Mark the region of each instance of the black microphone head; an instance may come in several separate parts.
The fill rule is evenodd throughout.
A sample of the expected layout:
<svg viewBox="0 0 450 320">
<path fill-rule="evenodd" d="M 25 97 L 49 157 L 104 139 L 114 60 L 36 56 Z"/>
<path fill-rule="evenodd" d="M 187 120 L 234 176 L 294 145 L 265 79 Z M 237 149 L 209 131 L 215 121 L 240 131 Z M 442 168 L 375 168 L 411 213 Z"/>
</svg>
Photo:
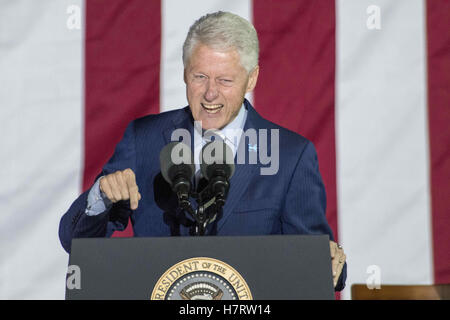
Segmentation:
<svg viewBox="0 0 450 320">
<path fill-rule="evenodd" d="M 207 143 L 202 149 L 200 155 L 200 165 L 201 171 L 204 177 L 209 180 L 215 174 L 220 170 L 224 174 L 227 179 L 230 179 L 234 173 L 235 168 L 234 159 L 233 153 L 230 147 L 222 140 L 217 139 Z"/>
<path fill-rule="evenodd" d="M 162 149 L 160 153 L 160 166 L 162 175 L 167 182 L 172 185 L 174 177 L 178 174 L 183 174 L 187 180 L 191 180 L 193 176 L 195 171 L 195 167 L 193 159 L 193 155 L 191 149 L 185 144 L 181 142 L 171 142 Z"/>
</svg>

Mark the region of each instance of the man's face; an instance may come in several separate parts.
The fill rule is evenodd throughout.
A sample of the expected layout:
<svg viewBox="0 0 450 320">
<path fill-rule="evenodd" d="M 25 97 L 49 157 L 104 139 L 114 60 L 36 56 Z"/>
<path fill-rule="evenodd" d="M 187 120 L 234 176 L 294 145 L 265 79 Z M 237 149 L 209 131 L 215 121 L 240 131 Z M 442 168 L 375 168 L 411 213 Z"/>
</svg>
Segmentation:
<svg viewBox="0 0 450 320">
<path fill-rule="evenodd" d="M 233 120 L 237 115 L 243 102 L 246 93 L 252 91 L 256 84 L 259 69 L 257 67 L 249 74 L 241 64 L 239 55 L 236 50 L 220 51 L 215 50 L 203 44 L 197 44 L 192 53 L 189 61 L 184 71 L 184 80 L 186 84 L 187 98 L 195 121 L 202 121 L 202 126 L 204 130 L 213 129 L 221 129 Z"/>
</svg>

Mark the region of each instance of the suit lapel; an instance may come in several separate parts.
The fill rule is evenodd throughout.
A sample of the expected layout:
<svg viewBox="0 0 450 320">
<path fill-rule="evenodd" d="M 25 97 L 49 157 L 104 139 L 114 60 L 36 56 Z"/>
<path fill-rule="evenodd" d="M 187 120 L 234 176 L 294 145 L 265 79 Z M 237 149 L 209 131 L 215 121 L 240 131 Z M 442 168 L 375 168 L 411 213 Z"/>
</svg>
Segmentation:
<svg viewBox="0 0 450 320">
<path fill-rule="evenodd" d="M 173 132 L 177 129 L 185 129 L 189 131 L 191 142 L 191 149 L 193 146 L 193 132 L 194 128 L 193 124 L 193 120 L 189 107 L 185 107 L 185 108 L 181 110 L 180 115 L 174 119 L 173 120 L 173 126 L 166 129 L 163 132 L 164 139 L 166 144 L 170 143 L 172 141 L 171 138 Z M 184 141 L 185 143 L 188 141 Z"/>
</svg>

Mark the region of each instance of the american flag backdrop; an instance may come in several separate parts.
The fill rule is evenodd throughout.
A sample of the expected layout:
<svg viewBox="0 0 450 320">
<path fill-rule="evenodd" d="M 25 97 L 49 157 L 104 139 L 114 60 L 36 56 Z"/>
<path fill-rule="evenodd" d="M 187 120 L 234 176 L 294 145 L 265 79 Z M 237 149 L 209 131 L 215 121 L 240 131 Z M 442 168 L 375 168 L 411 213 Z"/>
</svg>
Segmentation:
<svg viewBox="0 0 450 320">
<path fill-rule="evenodd" d="M 0 0 L 0 299 L 63 299 L 68 258 L 58 239 L 59 220 L 76 197 L 90 186 L 131 120 L 149 114 L 187 106 L 183 80 L 182 45 L 190 25 L 203 14 L 219 10 L 233 12 L 253 22 L 260 39 L 260 77 L 255 91 L 248 97 L 261 115 L 308 138 L 317 148 L 320 168 L 327 191 L 327 218 L 339 242 L 344 246 L 348 263 L 347 287 L 340 297 L 348 300 L 352 283 L 365 283 L 376 266 L 381 284 L 450 284 L 450 0 L 149 0 Z M 131 236 L 133 229 L 129 228 L 116 236 Z"/>
</svg>

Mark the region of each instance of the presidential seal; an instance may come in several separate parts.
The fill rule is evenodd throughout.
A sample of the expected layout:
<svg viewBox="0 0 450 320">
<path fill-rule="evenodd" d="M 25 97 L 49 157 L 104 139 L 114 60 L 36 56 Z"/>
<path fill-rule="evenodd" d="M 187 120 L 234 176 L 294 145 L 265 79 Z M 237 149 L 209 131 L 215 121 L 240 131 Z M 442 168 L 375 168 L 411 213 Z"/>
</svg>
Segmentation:
<svg viewBox="0 0 450 320">
<path fill-rule="evenodd" d="M 181 261 L 170 268 L 162 275 L 156 284 L 151 295 L 151 300 L 252 300 L 252 296 L 249 288 L 243 277 L 233 268 L 229 265 L 219 260 L 205 257 L 199 257 Z"/>
</svg>

